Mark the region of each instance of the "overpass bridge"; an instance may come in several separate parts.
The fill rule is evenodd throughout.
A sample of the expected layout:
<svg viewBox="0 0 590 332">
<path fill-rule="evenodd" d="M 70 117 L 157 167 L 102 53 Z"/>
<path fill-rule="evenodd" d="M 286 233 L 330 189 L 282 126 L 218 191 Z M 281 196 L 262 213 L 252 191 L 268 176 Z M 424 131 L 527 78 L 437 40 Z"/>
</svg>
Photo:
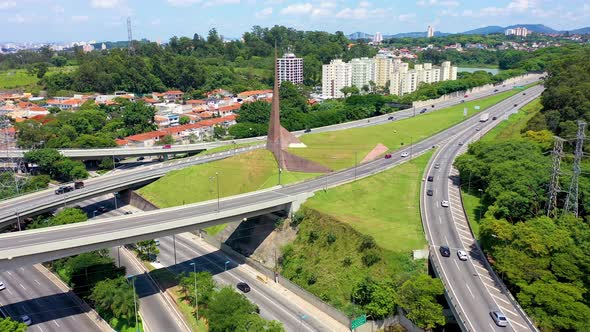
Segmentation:
<svg viewBox="0 0 590 332">
<path fill-rule="evenodd" d="M 384 171 L 428 151 L 438 145 L 444 144 L 458 135 L 478 135 L 474 128 L 479 125 L 479 118 L 475 116 L 431 137 L 393 153 L 390 159 L 382 158 L 350 168 L 298 183 L 274 189 L 225 198 L 218 203 L 213 201 L 143 213 L 106 219 L 99 222 L 87 222 L 62 226 L 4 234 L 0 235 L 0 269 L 9 269 L 37 262 L 41 262 L 87 251 L 167 235 L 235 220 L 241 218 L 282 210 L 293 211 L 307 197 L 316 191 L 323 190 Z M 511 97 L 485 110 L 491 115 L 499 117 L 512 109 L 515 102 L 521 105 L 537 97 L 544 88 L 537 86 L 528 90 L 527 97 L 520 94 Z M 117 177 L 115 181 L 104 185 L 106 190 L 115 191 L 116 182 L 145 181 L 143 177 L 133 180 L 133 173 Z M 56 198 L 44 202 L 43 209 L 51 205 L 56 207 L 63 203 Z M 36 197 L 32 196 L 27 201 L 29 211 L 37 209 Z M 409 158 L 400 157 L 403 152 L 413 153 Z M 5 208 L 0 207 L 0 213 L 6 221 Z M 485 125 L 492 126 L 500 121 L 490 121 Z"/>
<path fill-rule="evenodd" d="M 251 138 L 180 145 L 173 145 L 169 148 L 165 149 L 161 146 L 141 147 L 125 146 L 127 147 L 113 148 L 75 149 L 60 149 L 59 151 L 65 156 L 73 159 L 86 160 L 99 160 L 106 157 L 120 158 L 129 157 L 152 156 L 194 153 L 223 146 L 252 143 L 265 143 L 266 137 L 264 136 Z M 367 119 L 357 120 L 344 123 L 321 127 L 312 129 L 314 133 L 321 132 L 335 131 L 359 127 L 373 126 L 389 122 L 389 118 L 393 116 L 397 120 L 419 115 L 420 109 L 412 108 L 396 112 L 378 116 Z M 433 107 L 426 107 L 427 112 L 438 110 L 461 103 L 461 100 L 466 99 L 469 101 L 505 92 L 512 89 L 513 83 L 505 86 L 498 86 L 493 90 L 487 90 L 471 94 L 468 98 L 459 97 L 435 103 Z M 22 158 L 24 154 L 27 150 L 21 149 L 10 149 L 6 150 L 0 150 L 0 156 L 3 158 Z M 524 85 L 539 81 L 541 75 L 533 74 L 517 83 Z M 304 130 L 293 132 L 296 136 L 300 136 L 304 134 Z"/>
</svg>

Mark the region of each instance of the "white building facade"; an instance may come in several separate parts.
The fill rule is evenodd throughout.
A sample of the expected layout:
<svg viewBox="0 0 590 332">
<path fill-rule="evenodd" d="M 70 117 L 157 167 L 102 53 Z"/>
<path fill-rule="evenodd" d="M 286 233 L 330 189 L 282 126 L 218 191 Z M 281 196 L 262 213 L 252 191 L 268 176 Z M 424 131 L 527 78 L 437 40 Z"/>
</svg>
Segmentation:
<svg viewBox="0 0 590 332">
<path fill-rule="evenodd" d="M 276 59 L 277 65 L 279 85 L 284 81 L 289 81 L 295 84 L 303 84 L 303 58 L 298 58 L 292 53 L 287 53 L 281 58 Z"/>
<path fill-rule="evenodd" d="M 352 59 L 350 63 L 351 67 L 351 85 L 356 87 L 360 90 L 362 90 L 363 86 L 370 86 L 370 82 L 374 80 L 375 62 L 373 58 L 362 57 L 364 58 L 358 58 Z"/>
<path fill-rule="evenodd" d="M 343 88 L 352 86 L 352 77 L 351 64 L 343 62 L 341 59 L 335 59 L 328 64 L 322 66 L 322 95 L 326 98 L 343 98 L 344 94 L 340 90 Z"/>
</svg>

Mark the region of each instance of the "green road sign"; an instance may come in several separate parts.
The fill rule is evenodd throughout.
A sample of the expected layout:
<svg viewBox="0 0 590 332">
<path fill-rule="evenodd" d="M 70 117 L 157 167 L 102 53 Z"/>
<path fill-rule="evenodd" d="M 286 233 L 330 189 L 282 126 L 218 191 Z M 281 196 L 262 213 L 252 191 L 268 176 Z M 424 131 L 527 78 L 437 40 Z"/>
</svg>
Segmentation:
<svg viewBox="0 0 590 332">
<path fill-rule="evenodd" d="M 357 328 L 366 323 L 367 319 L 366 318 L 366 314 L 363 315 L 359 317 L 358 317 L 351 321 L 351 330 L 353 330 Z"/>
<path fill-rule="evenodd" d="M 525 88 L 524 86 L 515 86 L 512 88 L 519 90 L 521 90 Z"/>
</svg>

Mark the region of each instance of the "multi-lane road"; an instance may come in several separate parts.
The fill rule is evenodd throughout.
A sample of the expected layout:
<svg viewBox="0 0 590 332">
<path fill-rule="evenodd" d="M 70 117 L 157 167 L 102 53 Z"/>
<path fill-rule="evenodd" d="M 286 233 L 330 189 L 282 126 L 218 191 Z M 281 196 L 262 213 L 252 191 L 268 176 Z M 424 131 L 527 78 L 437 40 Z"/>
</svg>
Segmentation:
<svg viewBox="0 0 590 332">
<path fill-rule="evenodd" d="M 502 110 L 490 111 L 490 120 L 476 126 L 481 130 L 470 128 L 452 138 L 439 149 L 431 160 L 426 173 L 426 178 L 433 176 L 433 181 L 424 181 L 421 196 L 421 209 L 425 232 L 430 246 L 430 256 L 435 270 L 445 285 L 448 300 L 457 318 L 465 331 L 506 331 L 506 328 L 497 327 L 490 316 L 491 311 L 501 311 L 507 316 L 509 323 L 508 330 L 520 332 L 535 330 L 534 326 L 490 268 L 471 231 L 461 202 L 458 171 L 451 166 L 456 156 L 467 150 L 467 142 L 474 140 L 493 127 L 507 112 Z M 536 87 L 527 91 L 531 100 L 540 94 L 541 87 Z M 439 249 L 442 245 L 450 248 L 451 257 L 443 257 Z M 465 250 L 469 258 L 465 261 L 458 259 L 457 250 Z M 448 207 L 441 206 L 443 200 L 449 203 Z M 427 190 L 432 190 L 432 196 L 427 195 Z M 499 120 L 491 120 L 495 116 Z"/>
<path fill-rule="evenodd" d="M 154 180 L 173 170 L 197 164 L 204 163 L 229 157 L 237 153 L 242 153 L 263 146 L 259 145 L 234 149 L 210 155 L 198 156 L 157 164 L 150 164 L 130 170 L 123 170 L 107 175 L 85 181 L 85 188 L 58 196 L 54 195 L 53 190 L 46 190 L 6 200 L 0 202 L 0 227 L 16 221 L 20 217 L 53 210 L 61 204 L 65 205 L 108 193 L 121 190 Z M 333 131 L 359 127 L 372 126 L 389 122 L 392 115 L 395 121 L 416 115 L 416 110 L 408 109 L 397 112 L 364 120 L 355 121 L 313 129 L 313 132 Z M 481 98 L 509 90 L 512 86 L 500 87 L 496 91 L 490 90 L 472 94 L 467 100 Z M 460 103 L 463 98 L 456 98 L 437 103 L 434 108 L 427 109 L 428 113 Z M 537 75 L 518 83 L 524 84 L 539 80 Z M 264 142 L 254 138 L 245 140 L 249 142 Z M 303 133 L 297 131 L 298 135 Z"/>
</svg>

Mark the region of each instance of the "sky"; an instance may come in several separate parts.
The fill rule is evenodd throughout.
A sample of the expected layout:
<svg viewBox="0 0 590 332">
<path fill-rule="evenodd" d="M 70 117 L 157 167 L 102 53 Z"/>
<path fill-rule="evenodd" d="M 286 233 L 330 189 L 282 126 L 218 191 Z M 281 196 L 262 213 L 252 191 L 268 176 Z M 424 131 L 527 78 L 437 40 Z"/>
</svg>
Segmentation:
<svg viewBox="0 0 590 332">
<path fill-rule="evenodd" d="M 436 31 L 455 33 L 489 25 L 505 26 L 515 24 L 544 24 L 557 30 L 567 30 L 590 26 L 590 3 L 585 0 L 498 0 L 494 1 L 476 0 L 0 0 L 0 42 L 107 41 L 127 40 L 126 18 L 131 17 L 134 39 L 146 39 L 165 42 L 172 36 L 193 36 L 194 32 L 205 36 L 211 28 L 216 28 L 220 34 L 229 38 L 238 38 L 253 26 L 271 27 L 275 25 L 283 25 L 301 30 L 342 31 L 346 34 L 360 31 L 372 34 L 382 31 L 383 35 L 415 31 L 426 31 L 428 25 L 433 25 Z"/>
</svg>

